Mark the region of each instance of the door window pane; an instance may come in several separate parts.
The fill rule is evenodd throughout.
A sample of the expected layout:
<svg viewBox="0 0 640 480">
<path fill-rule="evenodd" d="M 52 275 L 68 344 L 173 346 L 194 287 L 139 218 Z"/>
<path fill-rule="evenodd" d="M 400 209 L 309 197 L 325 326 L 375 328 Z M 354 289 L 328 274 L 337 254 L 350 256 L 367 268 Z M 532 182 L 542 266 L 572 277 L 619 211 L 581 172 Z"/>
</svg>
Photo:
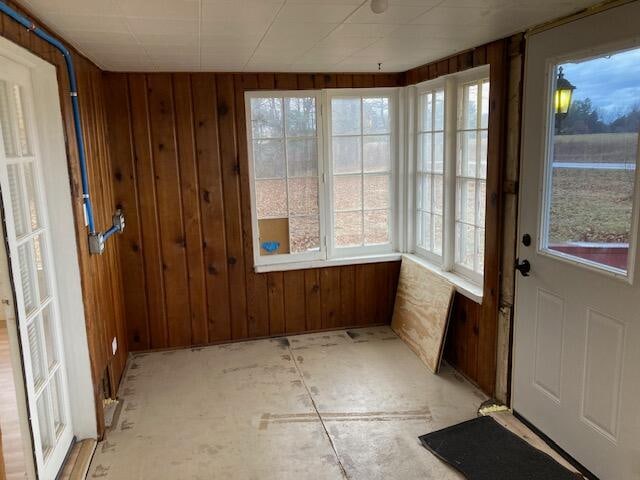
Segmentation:
<svg viewBox="0 0 640 480">
<path fill-rule="evenodd" d="M 37 405 L 38 427 L 40 435 L 41 447 L 43 457 L 46 458 L 52 450 L 54 443 L 54 436 L 52 431 L 51 433 L 50 419 L 48 411 L 49 395 L 48 389 L 45 389 L 37 400 L 36 405 Z"/>
<path fill-rule="evenodd" d="M 634 49 L 584 61 L 568 62 L 558 65 L 553 73 L 557 85 L 563 86 L 567 80 L 573 88 L 569 102 L 556 101 L 561 93 L 552 96 L 550 131 L 551 152 L 548 159 L 549 171 L 547 188 L 549 201 L 545 208 L 544 218 L 547 223 L 542 247 L 549 251 L 570 256 L 580 261 L 626 273 L 632 236 L 632 215 L 638 151 L 638 133 L 640 129 L 640 94 L 637 88 L 640 83 L 640 49 Z M 610 75 L 615 72 L 615 82 L 603 80 L 603 75 Z"/>
<path fill-rule="evenodd" d="M 50 391 L 51 395 L 53 419 L 55 434 L 56 438 L 63 430 L 65 425 L 64 410 L 64 403 L 62 381 L 62 372 L 59 370 L 54 376 L 50 384 Z"/>
<path fill-rule="evenodd" d="M 44 338 L 44 342 L 46 350 L 48 372 L 54 368 L 58 361 L 58 355 L 55 331 L 53 308 L 53 304 L 49 303 L 47 307 L 44 308 L 41 314 Z"/>
<path fill-rule="evenodd" d="M 22 236 L 28 232 L 28 226 L 27 213 L 24 206 L 24 198 L 25 194 L 23 186 L 22 170 L 19 164 L 12 164 L 7 166 L 7 170 L 9 183 L 9 190 L 11 201 L 11 209 L 13 216 L 13 220 L 16 236 L 18 237 Z"/>
<path fill-rule="evenodd" d="M 10 86 L 4 81 L 0 79 L 0 128 L 1 129 L 5 155 L 9 157 L 13 157 L 17 156 L 17 147 L 15 139 L 15 132 L 14 123 L 11 118 L 10 91 Z"/>
<path fill-rule="evenodd" d="M 38 204 L 36 194 L 36 182 L 33 162 L 28 162 L 24 164 L 24 173 L 28 206 L 29 212 L 28 210 L 29 222 L 33 231 L 41 226 L 41 222 Z"/>
<path fill-rule="evenodd" d="M 18 247 L 18 259 L 20 279 L 21 284 L 24 307 L 27 315 L 29 315 L 36 309 L 39 304 L 39 300 L 37 291 L 35 274 L 34 272 L 35 268 L 33 256 L 32 243 L 29 241 Z"/>
<path fill-rule="evenodd" d="M 40 328 L 40 317 L 38 316 L 28 325 L 27 330 L 29 348 L 29 352 L 33 377 L 33 385 L 36 390 L 45 379 L 47 374 L 47 370 L 45 367 L 45 360 L 43 352 L 43 345 Z"/>
</svg>

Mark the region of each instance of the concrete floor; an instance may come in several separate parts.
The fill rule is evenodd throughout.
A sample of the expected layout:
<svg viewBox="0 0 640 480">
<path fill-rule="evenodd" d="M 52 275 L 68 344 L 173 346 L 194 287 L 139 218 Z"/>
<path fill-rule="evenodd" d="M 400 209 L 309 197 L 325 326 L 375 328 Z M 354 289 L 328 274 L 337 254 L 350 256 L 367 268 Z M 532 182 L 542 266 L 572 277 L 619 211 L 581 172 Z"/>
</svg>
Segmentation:
<svg viewBox="0 0 640 480">
<path fill-rule="evenodd" d="M 118 422 L 98 447 L 87 478 L 100 479 L 359 479 L 457 479 L 462 477 L 437 459 L 420 445 L 418 435 L 475 417 L 478 406 L 487 398 L 451 368 L 444 366 L 440 375 L 431 374 L 412 351 L 387 326 L 222 345 L 218 346 L 133 355 L 119 394 L 124 403 Z"/>
</svg>

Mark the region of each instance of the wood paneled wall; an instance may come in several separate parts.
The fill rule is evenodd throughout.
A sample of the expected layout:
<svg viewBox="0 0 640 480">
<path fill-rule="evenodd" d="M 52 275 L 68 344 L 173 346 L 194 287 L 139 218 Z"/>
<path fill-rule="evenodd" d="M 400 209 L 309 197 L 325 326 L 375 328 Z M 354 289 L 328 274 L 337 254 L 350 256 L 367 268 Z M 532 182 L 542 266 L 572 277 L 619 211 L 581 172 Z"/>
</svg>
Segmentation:
<svg viewBox="0 0 640 480">
<path fill-rule="evenodd" d="M 104 76 L 105 92 L 109 95 L 108 120 L 116 200 L 126 213 L 127 227 L 120 240 L 129 347 L 134 350 L 180 347 L 360 325 L 389 323 L 400 264 L 396 262 L 257 274 L 253 269 L 253 257 L 244 98 L 245 90 L 266 89 L 306 89 L 330 87 L 365 87 L 398 85 L 402 78 L 397 75 L 250 74 L 179 73 L 170 74 L 108 74 Z"/>
<path fill-rule="evenodd" d="M 487 211 L 486 266 L 483 304 L 479 305 L 458 294 L 445 357 L 490 395 L 494 390 L 499 263 L 501 176 L 504 146 L 504 111 L 507 75 L 505 41 L 499 41 L 399 74 L 278 74 L 168 73 L 164 74 L 106 73 L 103 82 L 110 101 L 107 107 L 116 200 L 127 214 L 127 229 L 120 239 L 129 347 L 134 350 L 177 347 L 375 323 L 389 323 L 399 268 L 397 262 L 260 274 L 253 272 L 253 259 L 244 99 L 245 90 L 339 88 L 408 85 L 489 63 L 491 74 Z"/>
<path fill-rule="evenodd" d="M 121 276 L 117 242 L 111 241 L 107 246 L 106 253 L 101 256 L 90 256 L 88 250 L 87 230 L 84 224 L 80 175 L 66 68 L 62 56 L 50 46 L 4 15 L 0 14 L 0 34 L 56 66 L 60 92 L 63 123 L 65 130 L 73 209 L 75 218 L 81 277 L 83 291 L 77 294 L 83 296 L 95 396 L 98 411 L 99 433 L 103 430 L 103 421 L 101 397 L 103 376 L 108 375 L 113 390 L 106 394 L 115 394 L 128 354 L 125 327 Z M 78 78 L 78 92 L 89 167 L 89 180 L 97 228 L 109 227 L 115 205 L 110 161 L 107 146 L 105 118 L 105 99 L 102 88 L 101 70 L 74 50 L 73 56 Z M 118 353 L 114 356 L 111 351 L 111 342 L 115 336 L 118 340 Z M 19 6 L 8 2 L 15 9 L 21 11 Z M 29 13 L 22 10 L 28 17 L 33 18 Z"/>
<path fill-rule="evenodd" d="M 445 358 L 464 374 L 479 385 L 486 393 L 493 395 L 495 390 L 497 333 L 501 267 L 503 172 L 505 167 L 508 83 L 510 71 L 508 56 L 509 39 L 503 39 L 448 58 L 413 69 L 405 73 L 405 83 L 408 85 L 488 64 L 490 68 L 490 93 L 489 106 L 487 186 L 484 289 L 482 304 L 478 304 L 460 295 L 456 296 L 452 320 L 446 344 Z"/>
</svg>

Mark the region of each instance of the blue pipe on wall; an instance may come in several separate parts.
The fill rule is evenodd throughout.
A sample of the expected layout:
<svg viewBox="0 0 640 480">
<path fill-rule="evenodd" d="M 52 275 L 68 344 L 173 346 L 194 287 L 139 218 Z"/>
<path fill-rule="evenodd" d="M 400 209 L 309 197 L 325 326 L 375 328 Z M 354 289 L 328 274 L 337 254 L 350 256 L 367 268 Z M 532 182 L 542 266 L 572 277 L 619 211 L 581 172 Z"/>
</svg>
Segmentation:
<svg viewBox="0 0 640 480">
<path fill-rule="evenodd" d="M 120 226 L 113 225 L 103 236 L 96 232 L 95 227 L 92 206 L 90 198 L 86 157 L 83 132 L 80 117 L 77 88 L 77 81 L 72 56 L 68 49 L 58 40 L 45 31 L 38 27 L 26 17 L 17 12 L 0 0 L 0 11 L 4 13 L 33 33 L 59 50 L 65 59 L 69 80 L 74 124 L 76 132 L 76 141 L 80 166 L 83 195 L 83 200 L 87 221 L 90 236 L 94 237 L 99 236 L 105 240 L 98 242 L 102 243 L 114 233 L 121 231 L 124 224 Z M 95 251 L 91 253 L 100 253 L 100 252 Z"/>
</svg>

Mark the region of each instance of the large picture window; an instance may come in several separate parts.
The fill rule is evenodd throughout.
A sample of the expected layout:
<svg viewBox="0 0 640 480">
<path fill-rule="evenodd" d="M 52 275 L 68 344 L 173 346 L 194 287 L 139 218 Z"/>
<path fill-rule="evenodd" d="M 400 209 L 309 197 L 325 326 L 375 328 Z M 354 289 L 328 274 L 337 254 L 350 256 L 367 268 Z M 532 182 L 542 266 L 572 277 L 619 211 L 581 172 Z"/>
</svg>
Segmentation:
<svg viewBox="0 0 640 480">
<path fill-rule="evenodd" d="M 246 92 L 247 127 L 249 151 L 254 250 L 255 266 L 263 266 L 377 254 L 393 251 L 395 234 L 393 227 L 397 154 L 395 143 L 397 89 L 369 89 L 344 91 Z"/>
</svg>

